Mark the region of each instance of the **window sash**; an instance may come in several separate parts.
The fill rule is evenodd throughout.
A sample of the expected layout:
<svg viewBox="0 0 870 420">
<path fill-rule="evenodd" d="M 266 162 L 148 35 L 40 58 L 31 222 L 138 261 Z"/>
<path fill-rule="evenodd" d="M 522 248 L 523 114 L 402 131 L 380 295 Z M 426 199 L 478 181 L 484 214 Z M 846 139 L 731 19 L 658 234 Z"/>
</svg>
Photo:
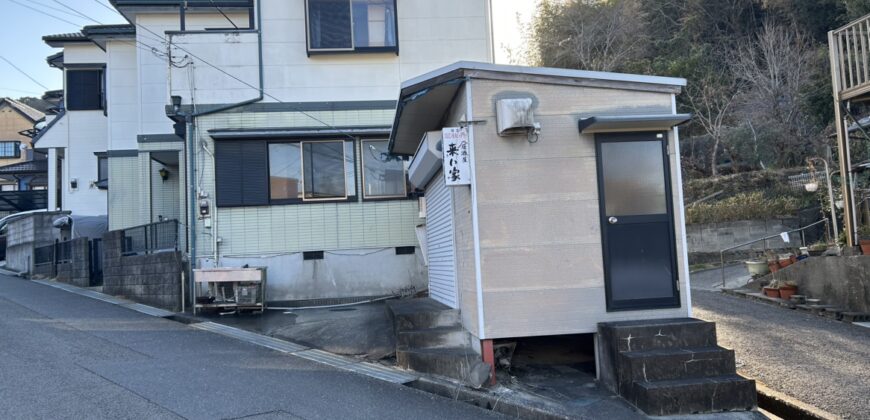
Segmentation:
<svg viewBox="0 0 870 420">
<path fill-rule="evenodd" d="M 320 5 L 330 3 L 338 5 L 345 0 L 306 0 L 306 32 L 308 51 L 313 52 L 347 52 L 371 50 L 376 51 L 395 51 L 398 47 L 398 23 L 395 0 L 347 0 L 347 11 L 346 22 L 333 23 L 330 18 L 321 16 Z M 347 24 L 348 28 L 341 28 L 349 39 L 344 40 L 350 45 L 322 46 L 324 35 L 330 35 L 329 29 Z M 372 6 L 383 6 L 382 12 L 374 15 L 373 21 L 368 14 L 373 11 Z"/>
<path fill-rule="evenodd" d="M 355 141 L 339 140 L 306 140 L 293 142 L 270 142 L 268 150 L 269 174 L 269 191 L 270 203 L 277 204 L 285 204 L 309 202 L 348 201 L 357 196 L 356 173 L 356 156 Z M 316 163 L 311 161 L 311 156 L 306 156 L 306 151 L 318 153 L 312 148 L 330 143 L 342 145 L 340 162 L 342 167 L 341 176 L 343 180 L 343 193 L 323 196 L 316 196 L 312 182 L 318 183 L 317 176 L 337 178 L 332 181 L 332 187 L 338 187 L 338 172 L 317 174 Z M 292 179 L 293 175 L 299 178 L 296 190 L 296 196 L 276 194 L 281 192 L 280 178 Z M 298 165 L 292 165 L 291 171 L 281 178 L 281 172 L 276 171 L 285 159 L 297 159 Z M 338 158 L 334 156 L 333 168 L 338 165 Z M 280 145 L 293 145 L 288 147 L 280 147 Z"/>
<path fill-rule="evenodd" d="M 108 170 L 108 157 L 98 157 L 98 171 L 97 182 L 109 181 L 108 180 L 109 175 Z"/>
<path fill-rule="evenodd" d="M 0 158 L 21 158 L 20 141 L 0 141 Z"/>
<path fill-rule="evenodd" d="M 386 153 L 378 151 L 375 143 L 383 143 L 385 147 L 388 140 L 364 140 L 361 142 L 362 150 L 362 166 L 363 188 L 363 197 L 373 199 L 403 198 L 407 197 L 406 169 L 404 164 L 400 159 L 398 162 L 401 169 L 401 175 L 400 179 L 401 187 L 401 193 L 391 194 L 383 194 L 369 193 L 375 188 L 371 188 L 373 184 L 377 180 L 369 179 L 370 175 L 369 165 L 381 164 L 382 168 L 376 168 L 375 170 L 385 172 L 381 181 L 384 185 L 383 191 L 388 189 L 389 184 L 386 173 L 389 169 L 382 164 L 391 162 L 382 162 L 376 153 Z M 375 173 L 370 174 L 375 175 Z"/>
</svg>

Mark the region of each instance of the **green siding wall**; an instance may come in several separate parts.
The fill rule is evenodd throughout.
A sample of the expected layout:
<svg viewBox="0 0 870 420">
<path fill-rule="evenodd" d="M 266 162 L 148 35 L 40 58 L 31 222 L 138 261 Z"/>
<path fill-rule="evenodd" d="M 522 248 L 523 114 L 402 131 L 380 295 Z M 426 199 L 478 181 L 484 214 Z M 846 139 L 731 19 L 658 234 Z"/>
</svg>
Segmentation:
<svg viewBox="0 0 870 420">
<path fill-rule="evenodd" d="M 418 245 L 414 228 L 422 222 L 418 215 L 418 204 L 416 200 L 343 203 L 284 205 L 219 209 L 217 221 L 218 235 L 221 239 L 221 256 L 236 256 L 291 253 L 309 250 L 344 250 Z M 394 114 L 394 110 L 361 110 L 357 111 L 328 111 L 310 112 L 317 120 L 298 112 L 246 113 L 227 113 L 198 118 L 196 134 L 212 151 L 214 146 L 207 130 L 224 128 L 305 127 L 323 127 L 321 121 L 337 126 L 358 126 L 391 125 Z M 197 155 L 197 180 L 210 197 L 214 198 L 214 168 L 212 159 L 201 151 Z M 200 220 L 197 227 L 197 253 L 200 258 L 213 253 L 212 242 L 213 229 L 206 229 Z M 357 174 L 358 194 L 362 191 L 358 150 Z"/>
</svg>

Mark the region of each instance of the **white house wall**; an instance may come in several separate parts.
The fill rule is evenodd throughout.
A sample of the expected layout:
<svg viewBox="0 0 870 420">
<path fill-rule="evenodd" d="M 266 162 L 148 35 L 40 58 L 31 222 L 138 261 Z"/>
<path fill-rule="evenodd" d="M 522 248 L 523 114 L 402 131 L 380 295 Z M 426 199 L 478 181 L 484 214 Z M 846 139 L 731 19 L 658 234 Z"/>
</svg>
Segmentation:
<svg viewBox="0 0 870 420">
<path fill-rule="evenodd" d="M 399 53 L 307 55 L 304 0 L 263 0 L 262 5 L 265 88 L 270 97 L 265 98 L 264 102 L 275 102 L 275 98 L 285 102 L 393 100 L 402 81 L 460 60 L 492 62 L 492 49 L 488 0 L 397 0 Z M 198 56 L 254 86 L 258 86 L 256 37 L 253 33 L 230 36 L 224 33 L 173 35 L 174 41 Z M 194 69 L 197 103 L 219 103 L 236 102 L 257 96 L 257 91 L 203 63 L 196 63 Z M 185 103 L 189 103 L 188 68 L 172 68 L 173 94 L 184 97 Z M 174 50 L 174 54 L 185 55 L 183 50 Z"/>
<path fill-rule="evenodd" d="M 81 44 L 67 44 L 64 48 L 64 64 L 106 64 L 106 53 L 95 44 L 91 43 L 83 43 Z"/>
<path fill-rule="evenodd" d="M 120 42 L 114 41 L 107 43 L 106 53 L 107 59 L 107 72 L 106 76 L 107 92 L 107 101 L 109 124 L 108 150 L 133 150 L 137 148 L 137 139 L 139 104 L 139 95 L 137 61 L 137 49 L 131 41 Z"/>
<path fill-rule="evenodd" d="M 94 184 L 98 177 L 98 162 L 94 152 L 105 151 L 107 146 L 107 119 L 101 111 L 70 111 L 66 114 L 68 133 L 68 145 L 65 149 L 62 208 L 79 215 L 107 215 L 107 192 L 97 188 Z M 77 180 L 77 188 L 73 189 L 70 182 L 73 178 Z"/>
</svg>

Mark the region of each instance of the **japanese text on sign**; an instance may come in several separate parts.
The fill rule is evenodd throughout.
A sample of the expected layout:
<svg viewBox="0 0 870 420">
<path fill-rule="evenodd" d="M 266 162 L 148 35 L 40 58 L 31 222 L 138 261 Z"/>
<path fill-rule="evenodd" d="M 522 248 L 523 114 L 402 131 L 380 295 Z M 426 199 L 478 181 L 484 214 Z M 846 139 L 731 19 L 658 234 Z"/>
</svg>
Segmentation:
<svg viewBox="0 0 870 420">
<path fill-rule="evenodd" d="M 470 185 L 471 181 L 470 176 L 470 163 L 468 134 L 466 128 L 451 127 L 442 129 L 443 167 L 447 186 L 464 185 Z"/>
</svg>

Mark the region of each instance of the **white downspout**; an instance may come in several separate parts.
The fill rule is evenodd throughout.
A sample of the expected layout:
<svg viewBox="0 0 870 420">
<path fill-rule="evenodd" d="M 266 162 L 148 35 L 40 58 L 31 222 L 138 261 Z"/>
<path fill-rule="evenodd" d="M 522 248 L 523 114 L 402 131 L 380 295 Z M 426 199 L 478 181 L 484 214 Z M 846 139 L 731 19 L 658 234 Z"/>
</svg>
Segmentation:
<svg viewBox="0 0 870 420">
<path fill-rule="evenodd" d="M 474 139 L 474 124 L 470 123 L 474 120 L 472 106 L 472 84 L 470 78 L 466 78 L 465 84 L 466 90 L 466 124 L 468 135 L 471 178 L 472 218 L 473 243 L 475 264 L 475 276 L 477 292 L 478 332 L 477 338 L 481 340 L 485 339 L 483 296 L 481 262 L 479 220 L 476 175 L 475 144 Z"/>
<path fill-rule="evenodd" d="M 681 225 L 680 229 L 681 233 L 679 240 L 681 241 L 682 249 L 681 255 L 682 259 L 682 263 L 680 269 L 681 273 L 685 278 L 687 316 L 692 317 L 691 282 L 689 271 L 685 219 L 685 212 L 682 175 L 681 157 L 678 126 L 673 128 L 674 153 L 676 165 L 672 165 L 671 171 L 676 171 L 677 180 L 678 206 L 678 212 Z M 676 95 L 673 93 L 671 98 L 672 104 L 672 113 L 677 114 Z"/>
</svg>

